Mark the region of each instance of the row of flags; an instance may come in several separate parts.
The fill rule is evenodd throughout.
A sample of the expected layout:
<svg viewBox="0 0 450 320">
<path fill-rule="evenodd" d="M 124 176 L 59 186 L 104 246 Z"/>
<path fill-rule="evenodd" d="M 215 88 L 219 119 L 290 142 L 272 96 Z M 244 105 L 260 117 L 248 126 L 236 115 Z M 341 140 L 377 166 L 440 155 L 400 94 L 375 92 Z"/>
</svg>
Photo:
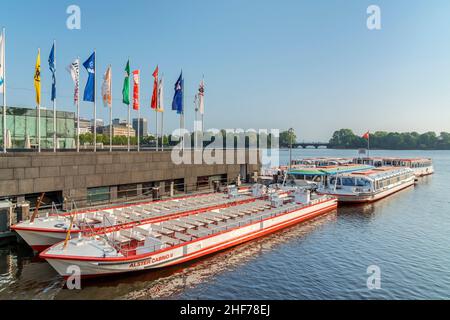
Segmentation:
<svg viewBox="0 0 450 320">
<path fill-rule="evenodd" d="M 130 123 L 130 105 L 135 110 L 140 111 L 140 79 L 141 75 L 140 70 L 131 70 L 129 59 L 125 67 L 125 73 L 122 90 L 122 102 L 128 106 Z M 96 54 L 95 50 L 82 65 L 88 73 L 88 76 L 82 97 L 83 101 L 94 103 L 94 118 L 96 118 Z M 160 76 L 159 66 L 157 66 L 153 73 L 153 87 L 150 107 L 157 113 L 161 114 L 162 122 L 165 109 L 164 102 L 164 78 Z M 0 35 L 0 92 L 3 96 L 3 136 L 5 139 L 6 133 L 6 100 L 5 53 L 5 29 Z M 54 114 L 54 151 L 56 151 L 56 100 L 57 96 L 56 55 L 56 42 L 54 42 L 48 58 L 48 67 L 51 73 L 52 80 L 51 89 L 51 101 L 53 102 Z M 185 108 L 184 93 L 184 82 L 182 70 L 174 86 L 174 94 L 171 109 L 180 115 L 180 129 L 184 129 L 184 112 Z M 78 124 L 79 122 L 80 84 L 80 71 L 81 63 L 78 57 L 66 69 L 70 75 L 74 85 L 73 100 L 78 110 Z M 110 108 L 110 117 L 112 122 L 112 67 L 110 64 L 103 76 L 103 80 L 101 88 L 101 95 L 104 106 Z M 41 93 L 41 52 L 39 48 L 35 64 L 34 77 L 35 97 L 38 113 L 38 118 L 40 117 Z M 195 96 L 195 111 L 200 113 L 203 120 L 204 110 L 204 101 L 205 87 L 203 79 L 199 86 L 198 92 Z M 36 134 L 40 152 L 40 121 L 38 121 L 38 126 Z M 79 150 L 79 132 L 77 129 L 77 150 Z M 156 117 L 156 133 L 158 137 L 158 117 Z M 6 152 L 5 144 L 2 151 Z M 161 132 L 164 125 L 161 122 Z M 96 130 L 93 131 L 95 136 Z"/>
</svg>

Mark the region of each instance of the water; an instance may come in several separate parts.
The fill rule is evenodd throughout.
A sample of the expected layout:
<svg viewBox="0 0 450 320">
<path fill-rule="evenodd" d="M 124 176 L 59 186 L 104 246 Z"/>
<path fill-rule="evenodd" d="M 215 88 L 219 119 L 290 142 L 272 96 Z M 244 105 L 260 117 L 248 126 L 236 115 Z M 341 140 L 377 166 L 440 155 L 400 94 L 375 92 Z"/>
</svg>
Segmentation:
<svg viewBox="0 0 450 320">
<path fill-rule="evenodd" d="M 450 167 L 450 151 L 374 151 L 373 155 L 413 157 L 426 156 L 433 158 L 436 171 L 435 175 L 421 179 L 415 188 L 410 188 L 373 204 L 343 207 L 325 216 L 235 248 L 183 265 L 157 271 L 149 271 L 82 283 L 82 291 L 72 291 L 64 288 L 64 282 L 48 264 L 36 258 L 26 246 L 17 245 L 0 248 L 0 299 L 267 299 L 450 299 L 450 199 L 449 195 Z M 294 157 L 325 156 L 353 156 L 356 151 L 342 150 L 294 150 Z M 381 290 L 371 290 L 367 288 L 367 267 L 377 265 L 381 271 Z M 282 151 L 281 158 L 283 163 L 287 163 L 288 152 Z"/>
</svg>

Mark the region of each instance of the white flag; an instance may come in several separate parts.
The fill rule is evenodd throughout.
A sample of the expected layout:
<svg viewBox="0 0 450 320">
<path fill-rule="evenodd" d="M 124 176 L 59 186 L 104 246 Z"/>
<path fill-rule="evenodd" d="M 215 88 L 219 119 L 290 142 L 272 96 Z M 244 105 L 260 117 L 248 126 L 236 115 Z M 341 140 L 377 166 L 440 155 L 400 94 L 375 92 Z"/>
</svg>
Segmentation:
<svg viewBox="0 0 450 320">
<path fill-rule="evenodd" d="M 79 91 L 79 66 L 80 64 L 79 59 L 76 59 L 72 64 L 67 67 L 67 71 L 70 73 L 75 86 L 74 91 L 74 101 L 75 105 L 78 101 Z"/>
<path fill-rule="evenodd" d="M 109 66 L 104 75 L 103 79 L 104 79 L 102 87 L 102 92 L 103 102 L 105 107 L 111 107 L 112 105 L 111 83 L 112 78 L 111 71 L 111 66 Z"/>
<path fill-rule="evenodd" d="M 0 93 L 3 93 L 4 89 L 4 51 L 5 51 L 3 38 L 3 34 L 0 34 Z"/>
<path fill-rule="evenodd" d="M 198 100 L 199 98 L 199 110 L 200 114 L 204 115 L 204 96 L 205 90 L 204 85 L 204 81 L 202 80 L 199 87 Z"/>
<path fill-rule="evenodd" d="M 158 106 L 157 111 L 160 112 L 164 112 L 164 92 L 163 94 L 164 88 L 164 82 L 162 77 L 159 82 L 158 89 Z"/>
</svg>

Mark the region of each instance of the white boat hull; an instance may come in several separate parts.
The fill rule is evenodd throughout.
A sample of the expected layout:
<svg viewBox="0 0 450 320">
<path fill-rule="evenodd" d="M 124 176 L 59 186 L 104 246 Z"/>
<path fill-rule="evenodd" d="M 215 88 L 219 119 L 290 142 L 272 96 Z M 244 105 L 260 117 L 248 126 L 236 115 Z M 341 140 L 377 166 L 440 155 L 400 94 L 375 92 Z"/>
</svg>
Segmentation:
<svg viewBox="0 0 450 320">
<path fill-rule="evenodd" d="M 82 277 L 89 277 L 106 275 L 165 267 L 181 263 L 223 250 L 230 247 L 258 238 L 297 223 L 308 220 L 337 208 L 337 202 L 335 198 L 322 202 L 280 215 L 272 217 L 244 226 L 232 229 L 174 247 L 164 249 L 159 252 L 140 256 L 115 258 L 78 257 L 58 255 L 51 255 L 47 250 L 41 254 L 42 258 L 46 259 L 59 274 L 65 277 L 71 276 L 70 267 L 75 265 L 79 268 Z"/>
</svg>

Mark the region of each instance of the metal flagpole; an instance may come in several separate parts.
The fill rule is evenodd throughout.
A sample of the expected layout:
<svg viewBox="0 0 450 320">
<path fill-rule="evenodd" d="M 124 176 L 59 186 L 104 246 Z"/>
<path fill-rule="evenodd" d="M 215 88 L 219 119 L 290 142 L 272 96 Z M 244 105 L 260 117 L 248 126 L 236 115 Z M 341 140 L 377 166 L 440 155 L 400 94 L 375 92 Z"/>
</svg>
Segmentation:
<svg viewBox="0 0 450 320">
<path fill-rule="evenodd" d="M 128 152 L 130 152 L 130 138 L 131 132 L 130 128 L 131 124 L 131 112 L 130 105 L 128 105 L 128 119 L 127 123 L 128 129 Z"/>
<path fill-rule="evenodd" d="M 184 142 L 185 144 L 184 135 L 184 100 L 184 80 L 183 78 L 181 79 L 182 83 L 182 111 L 180 115 L 180 125 L 182 141 L 182 148 L 184 151 Z"/>
<path fill-rule="evenodd" d="M 155 110 L 156 126 L 156 151 L 159 151 L 159 144 L 158 139 L 159 141 L 158 130 L 158 110 L 157 112 L 158 105 Z"/>
<path fill-rule="evenodd" d="M 80 74 L 79 70 L 80 66 L 79 67 L 80 61 L 80 57 L 77 57 L 78 68 L 77 73 L 77 83 L 75 83 L 77 92 L 76 91 L 77 97 L 77 152 L 80 152 L 80 141 L 79 137 L 80 131 L 80 101 L 79 78 Z"/>
<path fill-rule="evenodd" d="M 6 135 L 7 131 L 6 126 L 6 73 L 5 69 L 6 55 L 6 40 L 5 36 L 6 34 L 5 29 L 4 27 L 2 31 L 3 35 L 3 45 L 2 43 L 3 49 L 3 61 L 1 61 L 3 70 L 3 99 L 3 152 L 5 153 L 7 152 L 6 145 Z"/>
<path fill-rule="evenodd" d="M 164 111 L 162 111 L 161 114 L 161 151 L 164 151 Z"/>
<path fill-rule="evenodd" d="M 56 114 L 56 95 L 53 100 L 53 132 L 54 130 L 53 136 L 54 150 L 52 151 L 56 152 L 57 148 L 57 137 L 56 133 L 57 129 Z M 55 39 L 53 43 L 54 49 L 54 68 L 55 80 L 56 78 L 56 42 Z"/>
<path fill-rule="evenodd" d="M 139 104 L 138 103 L 138 108 L 137 133 L 137 151 L 140 152 L 140 115 L 140 100 L 139 102 L 140 94 L 140 72 L 138 72 L 138 93 L 137 100 Z"/>
<path fill-rule="evenodd" d="M 96 111 L 96 104 L 97 96 L 96 98 L 97 93 L 96 74 L 97 70 L 96 69 L 96 62 L 97 58 L 96 51 L 94 48 L 94 152 L 98 151 L 97 150 L 97 144 L 96 140 L 97 134 L 96 130 L 97 132 Z"/>
<path fill-rule="evenodd" d="M 37 129 L 37 133 L 38 151 L 40 154 L 41 150 L 41 133 L 40 108 L 40 96 L 39 97 L 39 102 L 37 105 L 37 113 L 38 113 L 37 118 L 38 124 Z M 38 48 L 38 54 L 40 58 L 40 48 Z M 40 79 L 40 74 L 39 77 Z M 40 69 L 40 66 L 39 67 Z M 40 92 L 39 94 L 40 95 Z"/>
<path fill-rule="evenodd" d="M 368 157 L 370 157 L 370 131 L 368 131 L 368 137 L 367 141 L 368 147 Z"/>
<path fill-rule="evenodd" d="M 198 105 L 197 98 L 198 96 L 196 95 L 194 99 L 195 120 L 194 131 L 194 148 L 197 149 L 198 147 L 198 133 L 199 135 L 198 128 L 199 130 L 198 121 Z"/>
<path fill-rule="evenodd" d="M 110 64 L 109 69 L 110 67 L 110 72 L 109 77 L 110 75 L 110 87 L 111 105 L 109 106 L 110 108 L 110 152 L 112 152 L 112 146 L 113 138 L 112 136 L 113 132 L 112 115 L 113 101 L 112 84 L 112 68 Z"/>
</svg>

